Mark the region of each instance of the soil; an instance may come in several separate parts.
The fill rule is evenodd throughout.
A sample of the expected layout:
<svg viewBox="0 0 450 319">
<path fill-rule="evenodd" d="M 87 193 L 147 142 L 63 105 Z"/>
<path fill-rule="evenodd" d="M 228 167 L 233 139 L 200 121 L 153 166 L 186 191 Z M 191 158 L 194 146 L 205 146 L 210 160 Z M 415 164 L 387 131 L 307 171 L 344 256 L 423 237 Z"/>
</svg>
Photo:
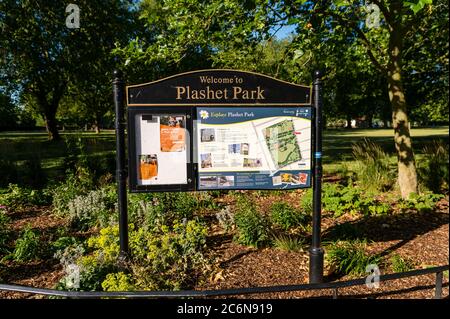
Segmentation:
<svg viewBox="0 0 450 319">
<path fill-rule="evenodd" d="M 322 221 L 323 238 L 325 242 L 333 238 L 333 228 L 340 224 L 352 224 L 362 231 L 362 237 L 367 239 L 369 252 L 383 256 L 383 263 L 380 268 L 382 274 L 392 273 L 388 261 L 395 254 L 413 260 L 415 270 L 433 266 L 449 265 L 449 205 L 448 196 L 438 202 L 433 212 L 421 213 L 413 211 L 402 213 L 397 213 L 383 217 L 342 216 L 337 218 L 325 213 Z M 256 248 L 242 246 L 233 241 L 233 234 L 225 232 L 215 222 L 211 227 L 208 242 L 211 254 L 217 261 L 213 275 L 207 280 L 195 287 L 196 290 L 209 290 L 279 285 L 308 284 L 308 264 L 309 260 L 307 246 L 303 251 L 292 252 L 274 248 Z M 364 286 L 350 287 L 339 289 L 338 298 L 378 298 L 382 299 L 397 298 L 401 299 L 422 298 L 434 298 L 435 275 L 425 275 L 379 283 L 381 287 L 371 289 Z M 63 275 L 63 270 L 56 259 L 50 259 L 24 263 L 6 261 L 0 271 L 0 279 L 2 283 L 14 284 L 44 288 L 54 288 Z M 48 207 L 30 207 L 10 214 L 12 220 L 11 228 L 17 236 L 26 225 L 38 230 L 44 239 L 51 236 L 60 228 L 66 227 L 64 220 L 54 216 Z M 332 298 L 334 292 L 327 290 L 257 294 L 231 297 L 246 298 Z M 342 281 L 356 278 L 348 276 L 338 276 L 326 266 L 325 273 L 325 281 Z M 40 296 L 20 293 L 0 292 L 0 298 L 43 298 Z M 275 200 L 270 194 L 255 199 L 260 207 L 264 209 Z M 284 200 L 298 206 L 298 197 L 302 191 L 287 192 Z M 449 293 L 448 271 L 444 276 L 443 297 L 448 299 Z M 225 195 L 220 201 L 227 202 L 232 200 Z"/>
</svg>

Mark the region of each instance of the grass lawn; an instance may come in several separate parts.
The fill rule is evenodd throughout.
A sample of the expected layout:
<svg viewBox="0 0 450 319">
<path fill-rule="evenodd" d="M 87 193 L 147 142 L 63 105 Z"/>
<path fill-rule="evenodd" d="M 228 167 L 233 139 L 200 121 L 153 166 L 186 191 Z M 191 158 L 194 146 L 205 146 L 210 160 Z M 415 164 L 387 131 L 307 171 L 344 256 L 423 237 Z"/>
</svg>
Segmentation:
<svg viewBox="0 0 450 319">
<path fill-rule="evenodd" d="M 82 138 L 85 142 L 87 153 L 93 155 L 99 155 L 115 151 L 115 137 L 113 129 L 96 134 L 92 132 L 61 132 L 63 140 L 56 142 L 48 142 L 46 132 L 0 132 L 0 160 L 6 160 L 15 161 L 20 165 L 24 160 L 36 158 L 41 160 L 42 166 L 50 176 L 57 174 L 67 153 L 67 149 L 65 141 L 69 138 Z M 325 130 L 323 139 L 323 159 L 325 172 L 331 172 L 337 169 L 344 161 L 351 169 L 352 163 L 352 144 L 366 138 L 380 144 L 387 153 L 391 155 L 392 166 L 396 162 L 392 129 L 353 129 L 351 130 Z M 448 141 L 449 127 L 437 127 L 433 128 L 412 128 L 413 146 L 419 162 L 423 147 L 435 140 Z"/>
<path fill-rule="evenodd" d="M 394 166 L 396 163 L 395 149 L 393 137 L 393 129 L 353 129 L 351 130 L 325 130 L 323 137 L 323 160 L 325 172 L 329 172 L 337 169 L 344 162 L 351 168 L 353 163 L 352 156 L 352 144 L 362 141 L 365 137 L 376 143 L 380 144 L 387 153 L 391 155 L 391 162 Z M 413 128 L 411 131 L 413 147 L 417 161 L 421 161 L 423 154 L 423 148 L 434 141 L 442 141 L 448 143 L 449 131 L 449 127 L 435 127 L 433 128 Z"/>
</svg>

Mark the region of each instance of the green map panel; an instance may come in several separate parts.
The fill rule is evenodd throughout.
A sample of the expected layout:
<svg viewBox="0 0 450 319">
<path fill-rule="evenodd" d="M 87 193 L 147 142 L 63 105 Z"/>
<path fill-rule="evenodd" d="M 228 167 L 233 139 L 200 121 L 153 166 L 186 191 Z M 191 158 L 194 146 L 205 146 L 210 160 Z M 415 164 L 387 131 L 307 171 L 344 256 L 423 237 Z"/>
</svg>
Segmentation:
<svg viewBox="0 0 450 319">
<path fill-rule="evenodd" d="M 279 168 L 284 167 L 301 160 L 301 153 L 294 130 L 294 125 L 292 120 L 285 120 L 281 122 L 263 129 L 263 133 L 272 158 L 275 164 Z"/>
</svg>

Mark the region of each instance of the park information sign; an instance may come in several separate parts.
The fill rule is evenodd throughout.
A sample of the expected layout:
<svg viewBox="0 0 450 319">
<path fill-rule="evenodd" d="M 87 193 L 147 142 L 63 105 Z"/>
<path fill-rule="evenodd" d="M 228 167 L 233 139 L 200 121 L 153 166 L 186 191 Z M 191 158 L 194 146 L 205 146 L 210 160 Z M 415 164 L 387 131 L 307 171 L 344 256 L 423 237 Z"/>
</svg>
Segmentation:
<svg viewBox="0 0 450 319">
<path fill-rule="evenodd" d="M 197 111 L 196 131 L 198 174 L 198 189 L 286 189 L 310 186 L 311 154 L 311 107 L 257 107 L 247 108 L 199 107 Z"/>
<path fill-rule="evenodd" d="M 291 189 L 311 186 L 312 130 L 313 109 L 311 105 L 311 87 L 292 84 L 259 74 L 232 70 L 201 70 L 177 75 L 150 83 L 128 86 L 125 91 L 128 108 L 129 164 L 129 183 L 131 192 L 148 191 L 176 191 L 225 189 Z"/>
</svg>

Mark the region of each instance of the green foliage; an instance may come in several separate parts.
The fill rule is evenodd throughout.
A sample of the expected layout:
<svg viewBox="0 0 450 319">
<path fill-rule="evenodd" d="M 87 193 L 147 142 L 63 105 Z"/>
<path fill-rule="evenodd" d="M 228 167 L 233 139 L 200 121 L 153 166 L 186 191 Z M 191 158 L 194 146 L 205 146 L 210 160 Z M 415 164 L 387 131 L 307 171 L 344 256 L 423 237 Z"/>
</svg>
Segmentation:
<svg viewBox="0 0 450 319">
<path fill-rule="evenodd" d="M 10 219 L 7 215 L 6 213 L 6 209 L 2 206 L 0 206 L 0 255 L 6 253 L 8 253 L 8 250 L 6 246 L 9 240 L 10 236 L 10 232 L 8 226 Z"/>
<path fill-rule="evenodd" d="M 270 221 L 267 218 L 257 211 L 257 209 L 252 202 L 242 197 L 238 201 L 234 218 L 238 233 L 235 238 L 240 244 L 258 247 L 265 245 L 269 242 Z"/>
<path fill-rule="evenodd" d="M 287 230 L 294 227 L 300 227 L 306 225 L 309 221 L 309 215 L 304 214 L 299 211 L 290 205 L 286 203 L 280 202 L 272 204 L 270 209 L 272 222 L 280 227 L 284 230 Z"/>
<path fill-rule="evenodd" d="M 413 270 L 415 266 L 413 260 L 409 258 L 404 258 L 399 255 L 400 254 L 395 254 L 390 258 L 391 266 L 392 271 L 397 272 L 395 273 L 405 272 Z"/>
<path fill-rule="evenodd" d="M 16 240 L 15 247 L 13 254 L 13 259 L 16 261 L 24 262 L 33 260 L 39 258 L 39 254 L 41 253 L 41 249 L 40 236 L 36 232 L 32 230 L 30 226 L 27 226 L 22 233 L 20 237 Z"/>
<path fill-rule="evenodd" d="M 117 216 L 113 214 L 116 202 L 116 194 L 114 184 L 97 190 L 93 190 L 84 195 L 79 195 L 67 203 L 68 208 L 65 217 L 66 215 L 74 227 L 81 229 L 88 229 L 91 227 L 98 225 L 104 227 L 112 222 Z"/>
<path fill-rule="evenodd" d="M 398 203 L 399 208 L 403 211 L 412 210 L 416 210 L 419 212 L 430 212 L 434 210 L 437 201 L 444 197 L 444 195 L 438 194 L 434 194 L 430 192 L 426 192 L 421 194 L 412 194 L 406 199 L 400 199 Z"/>
<path fill-rule="evenodd" d="M 53 202 L 52 202 L 55 212 L 63 217 L 67 213 L 68 209 L 69 202 L 73 200 L 78 196 L 87 194 L 89 190 L 93 188 L 93 183 L 90 177 L 88 172 L 84 169 L 80 168 L 75 174 L 69 174 L 65 181 L 60 184 L 54 188 L 53 193 Z"/>
<path fill-rule="evenodd" d="M 313 210 L 313 195 L 312 188 L 310 188 L 304 192 L 302 198 L 301 196 L 300 203 L 301 209 L 302 209 L 304 214 L 309 215 L 311 215 Z"/>
<path fill-rule="evenodd" d="M 419 164 L 419 174 L 425 187 L 435 193 L 439 193 L 446 190 L 448 191 L 449 179 L 449 147 L 447 143 L 437 141 L 433 141 L 431 144 L 424 147 L 423 152 L 425 157 L 424 161 Z"/>
<path fill-rule="evenodd" d="M 129 225 L 130 260 L 127 264 L 128 274 L 117 272 L 117 263 L 120 251 L 118 226 L 109 226 L 100 230 L 100 235 L 88 238 L 87 245 L 90 253 L 84 256 L 80 255 L 70 262 L 76 264 L 79 270 L 80 283 L 78 288 L 71 287 L 72 289 L 85 290 L 97 290 L 101 288 L 108 291 L 143 289 L 179 289 L 189 286 L 197 277 L 205 274 L 208 261 L 205 257 L 203 251 L 205 247 L 207 230 L 205 226 L 197 220 L 193 220 L 181 222 L 177 220 L 170 225 L 163 225 L 158 229 L 135 229 L 134 225 Z M 60 283 L 60 289 L 65 288 L 70 281 L 67 275 Z"/>
<path fill-rule="evenodd" d="M 388 214 L 391 210 L 391 206 L 387 203 L 382 202 L 374 198 L 369 194 L 358 188 L 350 185 L 345 187 L 343 187 L 337 184 L 324 184 L 322 201 L 323 203 L 323 208 L 328 211 L 334 212 L 334 216 L 338 217 L 346 213 L 354 214 L 359 213 L 369 216 L 382 215 Z"/>
<path fill-rule="evenodd" d="M 226 207 L 219 211 L 216 215 L 216 217 L 218 221 L 221 226 L 226 232 L 231 230 L 234 228 L 235 224 L 234 220 L 234 216 L 231 211 L 231 207 L 230 206 L 226 206 Z"/>
<path fill-rule="evenodd" d="M 337 272 L 348 275 L 362 275 L 366 272 L 366 267 L 371 264 L 379 264 L 381 257 L 374 255 L 369 255 L 366 251 L 366 241 L 352 240 L 354 241 L 338 241 L 331 244 L 326 248 L 326 258 L 331 265 L 336 267 Z"/>
<path fill-rule="evenodd" d="M 275 247 L 283 250 L 296 252 L 301 251 L 302 251 L 305 245 L 305 243 L 304 239 L 297 237 L 293 236 L 279 235 L 281 236 L 276 236 L 273 241 L 273 243 Z"/>
<path fill-rule="evenodd" d="M 212 196 L 206 193 L 200 192 L 193 192 L 189 193 L 179 192 L 160 192 L 162 193 L 142 194 L 130 194 L 129 199 L 129 208 L 130 222 L 144 225 L 149 228 L 157 228 L 161 225 L 168 225 L 176 219 L 192 219 L 195 213 L 207 209 L 217 209 L 218 207 L 214 202 Z"/>
<path fill-rule="evenodd" d="M 117 272 L 119 273 L 111 273 L 107 275 L 101 286 L 104 291 L 131 291 L 135 290 L 135 288 L 132 282 L 134 282 L 133 281 L 130 274 L 126 274 L 122 272 Z"/>
<path fill-rule="evenodd" d="M 359 184 L 365 189 L 371 191 L 385 191 L 392 188 L 394 179 L 389 166 L 389 157 L 380 146 L 371 141 L 366 138 L 362 142 L 353 144 L 352 149 L 353 156 L 357 163 L 355 170 Z"/>
<path fill-rule="evenodd" d="M 7 189 L 1 192 L 0 193 L 0 205 L 4 205 L 12 209 L 23 207 L 29 205 L 39 205 L 46 204 L 49 199 L 46 193 L 41 191 L 36 190 L 32 190 L 28 188 L 24 187 L 20 187 L 15 184 L 9 184 Z"/>
<path fill-rule="evenodd" d="M 77 245 L 78 242 L 76 238 L 71 236 L 65 236 L 63 237 L 59 237 L 58 239 L 51 243 L 51 250 L 56 253 L 56 252 L 65 250 L 68 247 L 72 246 Z"/>
</svg>

